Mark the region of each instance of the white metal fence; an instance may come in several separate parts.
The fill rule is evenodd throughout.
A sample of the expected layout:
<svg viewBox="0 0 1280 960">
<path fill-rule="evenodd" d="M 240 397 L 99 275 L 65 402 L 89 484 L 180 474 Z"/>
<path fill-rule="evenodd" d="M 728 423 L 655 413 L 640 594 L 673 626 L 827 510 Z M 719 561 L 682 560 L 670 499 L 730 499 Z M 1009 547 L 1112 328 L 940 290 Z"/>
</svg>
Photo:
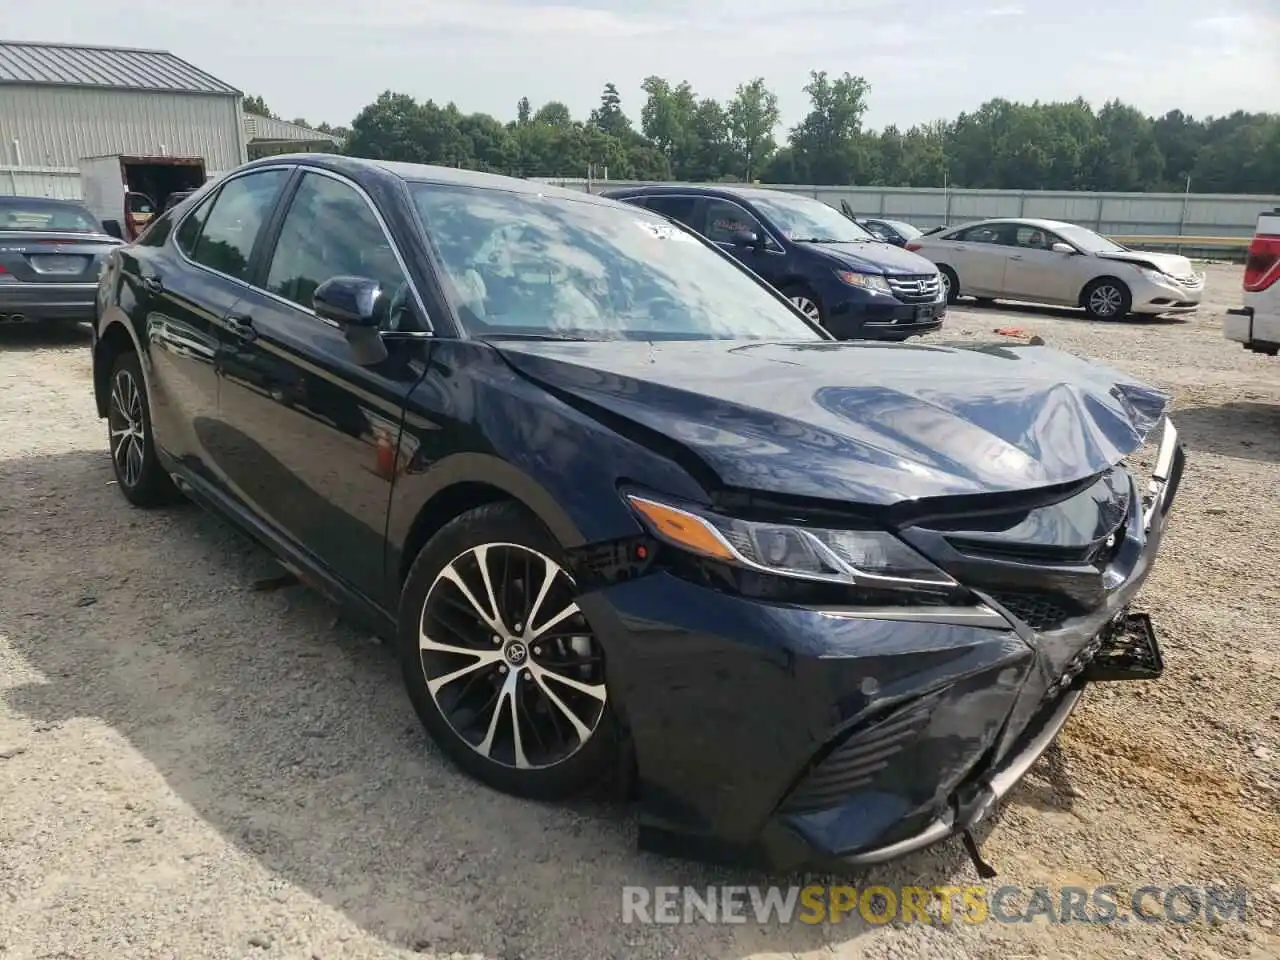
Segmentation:
<svg viewBox="0 0 1280 960">
<path fill-rule="evenodd" d="M 1280 207 L 1280 196 L 979 190 L 930 188 L 899 188 L 758 184 L 762 187 L 812 196 L 839 210 L 842 201 L 846 201 L 856 215 L 885 217 L 902 220 L 922 228 L 993 217 L 1035 217 L 1073 222 L 1112 236 L 1252 237 L 1259 213 Z M 539 178 L 541 182 L 592 192 L 644 184 L 636 181 L 590 181 L 583 179 Z"/>
<path fill-rule="evenodd" d="M 991 217 L 1038 217 L 1074 222 L 1113 236 L 1252 237 L 1259 212 L 1280 208 L 1280 196 L 1264 196 L 977 190 L 930 188 L 898 188 L 763 184 L 759 186 L 812 196 L 839 210 L 842 199 L 860 216 L 881 216 L 903 220 L 922 228 Z M 82 198 L 77 168 L 0 166 L 0 193 L 73 199 Z M 585 179 L 538 178 L 541 182 L 592 192 L 642 184 L 636 181 L 589 181 Z"/>
</svg>

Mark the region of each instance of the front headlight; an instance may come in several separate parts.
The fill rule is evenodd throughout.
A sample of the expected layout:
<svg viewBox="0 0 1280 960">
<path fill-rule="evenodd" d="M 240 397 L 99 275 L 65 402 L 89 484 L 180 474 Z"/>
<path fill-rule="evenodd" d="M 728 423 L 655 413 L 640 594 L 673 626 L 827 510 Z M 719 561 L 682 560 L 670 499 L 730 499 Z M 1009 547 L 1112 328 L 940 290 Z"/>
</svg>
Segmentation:
<svg viewBox="0 0 1280 960">
<path fill-rule="evenodd" d="M 871 274 L 848 271 L 836 271 L 837 277 L 845 284 L 863 289 L 873 294 L 882 295 L 889 295 L 891 290 L 884 276 L 877 274 Z"/>
<path fill-rule="evenodd" d="M 626 494 L 626 499 L 652 534 L 661 541 L 701 557 L 776 576 L 867 587 L 894 588 L 928 587 L 952 589 L 958 582 L 887 531 L 831 529 L 744 520 L 678 507 L 636 494 Z"/>
<path fill-rule="evenodd" d="M 1174 282 L 1174 278 L 1158 270 L 1150 268 L 1140 268 L 1140 272 L 1142 276 L 1150 281 L 1163 284 L 1167 284 Z"/>
</svg>

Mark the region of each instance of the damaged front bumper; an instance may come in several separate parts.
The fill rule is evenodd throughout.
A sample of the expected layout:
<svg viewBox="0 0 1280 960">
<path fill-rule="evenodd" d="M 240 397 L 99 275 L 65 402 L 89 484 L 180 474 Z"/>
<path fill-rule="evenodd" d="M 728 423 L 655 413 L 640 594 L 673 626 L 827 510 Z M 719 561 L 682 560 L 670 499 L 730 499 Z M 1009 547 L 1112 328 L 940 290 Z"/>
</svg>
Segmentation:
<svg viewBox="0 0 1280 960">
<path fill-rule="evenodd" d="M 632 741 L 641 798 L 641 848 L 670 855 L 785 870 L 850 868 L 893 860 L 970 828 L 988 815 L 1057 737 L 1090 681 L 1159 675 L 1159 649 L 1127 610 L 1154 563 L 1185 460 L 1175 429 L 1167 421 L 1146 503 L 1132 503 L 1104 602 L 1047 630 L 1034 629 L 995 598 L 975 590 L 985 603 L 969 608 L 915 607 L 829 611 L 764 603 L 700 586 L 667 573 L 652 574 L 584 595 L 579 602 L 600 636 L 614 676 L 622 679 L 610 692 Z"/>
</svg>

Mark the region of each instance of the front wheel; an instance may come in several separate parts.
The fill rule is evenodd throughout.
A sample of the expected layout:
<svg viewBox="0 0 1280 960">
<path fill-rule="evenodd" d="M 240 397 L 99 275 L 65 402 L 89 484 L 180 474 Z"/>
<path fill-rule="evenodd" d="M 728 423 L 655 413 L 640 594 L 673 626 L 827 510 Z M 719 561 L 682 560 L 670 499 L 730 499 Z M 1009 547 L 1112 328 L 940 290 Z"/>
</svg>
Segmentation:
<svg viewBox="0 0 1280 960">
<path fill-rule="evenodd" d="M 954 304 L 958 301 L 960 293 L 959 280 L 954 270 L 948 266 L 940 266 L 939 271 L 944 297 L 947 303 Z"/>
<path fill-rule="evenodd" d="M 1111 278 L 1102 278 L 1089 283 L 1082 296 L 1083 304 L 1088 315 L 1095 320 L 1110 320 L 1122 318 L 1128 314 L 1132 304 L 1132 295 L 1124 283 Z"/>
<path fill-rule="evenodd" d="M 554 538 L 520 506 L 509 502 L 483 506 L 457 517 L 433 536 L 414 563 L 403 590 L 399 618 L 401 664 L 407 690 L 423 725 L 437 745 L 462 769 L 485 784 L 512 795 L 548 800 L 566 799 L 606 780 L 617 768 L 618 737 L 609 700 L 602 647 L 576 601 L 577 588 Z"/>
<path fill-rule="evenodd" d="M 112 466 L 119 489 L 130 503 L 146 509 L 174 502 L 179 495 L 171 479 L 159 463 L 154 446 L 151 415 L 145 383 L 138 357 L 134 352 L 126 352 L 117 357 L 110 373 L 110 390 L 107 419 Z"/>
<path fill-rule="evenodd" d="M 796 284 L 785 287 L 781 291 L 793 305 L 813 323 L 825 327 L 825 317 L 821 302 L 815 293 L 804 285 Z"/>
</svg>

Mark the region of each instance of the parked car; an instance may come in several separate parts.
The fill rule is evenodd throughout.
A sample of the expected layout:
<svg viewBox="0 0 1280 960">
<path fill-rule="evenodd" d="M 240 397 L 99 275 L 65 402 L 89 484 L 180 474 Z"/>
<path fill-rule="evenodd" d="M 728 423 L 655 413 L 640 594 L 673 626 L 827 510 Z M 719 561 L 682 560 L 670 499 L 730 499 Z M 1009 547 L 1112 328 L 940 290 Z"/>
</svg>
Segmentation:
<svg viewBox="0 0 1280 960">
<path fill-rule="evenodd" d="M 560 798 L 613 778 L 638 790 L 644 848 L 781 866 L 873 864 L 921 848 L 975 824 L 1049 746 L 1091 680 L 1157 676 L 1160 650 L 1148 620 L 1128 608 L 1155 561 L 1184 462 L 1163 394 L 1115 371 L 1042 347 L 841 343 L 799 314 L 778 292 L 705 239 L 651 211 L 545 185 L 466 171 L 314 154 L 266 158 L 237 169 L 195 202 L 165 213 L 137 243 L 114 250 L 101 284 L 92 378 L 120 494 L 138 507 L 160 506 L 180 491 L 241 526 L 299 575 L 397 645 L 409 696 L 424 726 L 449 759 L 485 784 L 523 797 Z M 1155 477 L 1132 475 L 1122 461 L 1164 422 Z"/>
<path fill-rule="evenodd" d="M 79 203 L 41 198 L 8 196 L 0 198 L 0 324 L 58 320 L 83 321 L 93 320 L 98 273 L 106 254 L 121 242 L 107 234 L 94 216 Z"/>
<path fill-rule="evenodd" d="M 194 189 L 188 189 L 174 192 L 170 194 L 164 203 L 163 212 L 173 208 L 197 191 Z"/>
<path fill-rule="evenodd" d="M 1280 207 L 1260 215 L 1247 255 L 1243 280 L 1243 306 L 1229 310 L 1223 327 L 1226 338 L 1242 343 L 1247 350 L 1272 356 L 1280 352 Z"/>
<path fill-rule="evenodd" d="M 879 240 L 897 247 L 905 247 L 909 242 L 922 235 L 923 231 L 904 221 L 887 219 L 859 217 L 854 222 L 861 226 Z"/>
<path fill-rule="evenodd" d="M 1081 307 L 1095 320 L 1120 319 L 1131 313 L 1152 315 L 1189 313 L 1199 308 L 1206 276 L 1195 271 L 1187 257 L 1131 250 L 1086 228 L 1069 223 L 1039 219 L 989 219 L 910 240 L 905 249 L 917 251 L 939 266 L 950 303 L 965 295 L 984 301 L 1004 300 Z"/>
<path fill-rule="evenodd" d="M 651 209 L 686 225 L 711 240 L 778 289 L 807 316 L 841 339 L 900 340 L 941 327 L 946 308 L 937 269 L 923 258 L 886 245 L 830 207 L 816 200 L 775 190 L 736 187 L 646 186 L 605 191 L 604 196 Z"/>
</svg>

